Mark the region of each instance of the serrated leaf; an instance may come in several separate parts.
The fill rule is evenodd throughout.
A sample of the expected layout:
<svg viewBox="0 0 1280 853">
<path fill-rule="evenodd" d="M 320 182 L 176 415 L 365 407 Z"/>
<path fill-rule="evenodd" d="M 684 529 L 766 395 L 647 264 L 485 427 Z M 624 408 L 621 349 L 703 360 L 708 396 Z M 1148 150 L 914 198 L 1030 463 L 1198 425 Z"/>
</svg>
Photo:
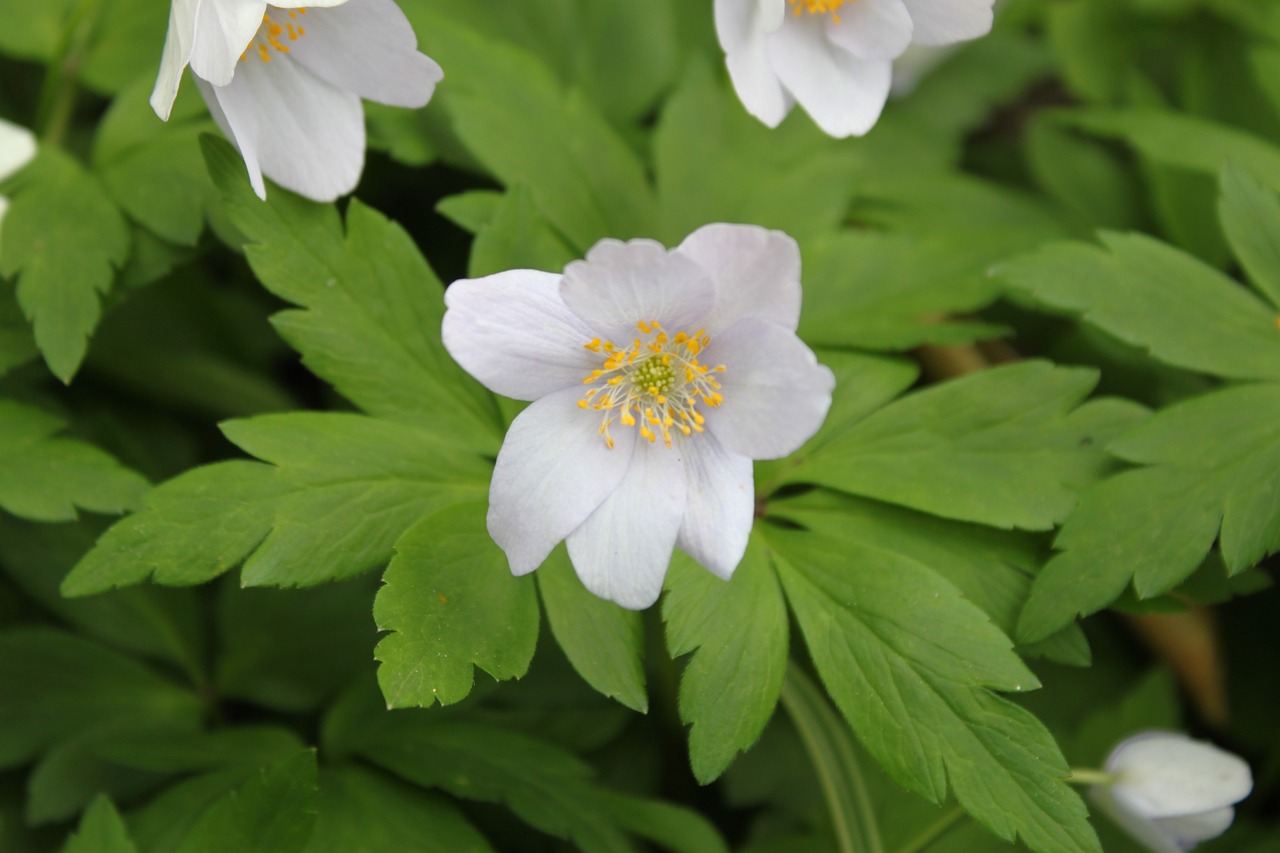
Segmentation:
<svg viewBox="0 0 1280 853">
<path fill-rule="evenodd" d="M 291 853 L 304 850 L 315 826 L 319 796 L 315 750 L 304 749 L 272 766 L 260 768 L 245 782 L 222 797 L 207 810 L 174 853 L 224 853 L 230 849 L 241 853 Z"/>
<path fill-rule="evenodd" d="M 821 346 L 901 351 L 926 343 L 952 344 L 1000 336 L 1004 329 L 984 322 L 946 320 L 943 313 L 976 311 L 996 299 L 1000 288 L 985 275 L 988 265 L 1025 245 L 1025 239 L 1005 231 L 993 230 L 980 236 L 970 234 L 921 237 L 872 231 L 844 232 L 825 236 L 804 244 L 805 306 L 799 333 L 805 341 Z"/>
<path fill-rule="evenodd" d="M 558 644 L 575 670 L 597 691 L 629 708 L 644 713 L 648 710 L 643 661 L 643 631 L 640 614 L 620 607 L 587 591 L 575 574 L 563 548 L 557 548 L 535 574 L 549 626 Z"/>
<path fill-rule="evenodd" d="M 726 583 L 681 554 L 673 562 L 667 578 L 667 593 L 662 610 L 667 629 L 667 645 L 672 658 L 693 653 L 681 676 L 678 704 L 681 721 L 692 726 L 689 732 L 690 763 L 697 781 L 707 785 L 721 775 L 737 755 L 755 743 L 775 710 L 787 663 L 789 625 L 782 595 L 761 539 L 754 536 L 731 581 Z"/>
<path fill-rule="evenodd" d="M 1074 243 L 1053 244 L 1000 266 L 995 273 L 1039 303 L 1077 315 L 1130 345 L 1143 348 L 1165 363 L 1228 378 L 1247 379 L 1280 378 L 1280 338 L 1276 331 L 1276 311 L 1231 279 L 1189 255 L 1141 234 L 1102 234 L 1105 249 Z"/>
<path fill-rule="evenodd" d="M 767 528 L 775 567 L 823 683 L 863 744 L 898 783 L 938 803 L 950 789 L 962 806 L 987 828 L 1008 841 L 1017 836 L 1036 851 L 1101 851 L 1081 799 L 1062 782 L 1068 771 L 1051 736 L 1031 714 L 989 691 L 1016 691 L 1038 686 L 1035 678 L 1012 651 L 1010 641 L 950 584 L 914 560 L 889 553 L 855 555 L 853 542 L 806 532 Z"/>
<path fill-rule="evenodd" d="M 550 271 L 559 271 L 576 257 L 547 222 L 535 205 L 532 195 L 523 184 L 517 184 L 505 193 L 489 219 L 476 232 L 468 268 L 468 276 L 476 278 L 511 269 L 530 269 Z"/>
<path fill-rule="evenodd" d="M 0 634 L 0 684 L 22 685 L 22 689 L 0 691 L 0 768 L 24 764 L 54 744 L 91 728 L 127 723 L 137 728 L 195 727 L 203 711 L 197 697 L 133 660 L 100 645 L 60 631 L 40 628 L 19 628 Z"/>
<path fill-rule="evenodd" d="M 438 701 L 444 706 L 464 699 L 472 690 L 475 666 L 500 680 L 524 676 L 535 651 L 539 621 L 537 601 L 531 577 L 513 578 L 504 555 L 494 544 L 485 527 L 483 504 L 455 507 L 423 519 L 396 543 L 396 554 L 384 574 L 384 585 L 375 599 L 374 614 L 379 630 L 393 632 L 379 642 L 374 655 L 381 662 L 377 678 L 389 707 L 428 706 Z"/>
<path fill-rule="evenodd" d="M 1222 173 L 1218 213 L 1228 240 L 1235 255 L 1248 274 L 1251 282 L 1274 306 L 1280 308 L 1280 201 L 1275 192 L 1266 189 L 1239 167 L 1230 164 Z"/>
<path fill-rule="evenodd" d="M 116 513 L 137 506 L 148 485 L 145 479 L 124 467 L 103 451 L 77 440 L 53 437 L 64 427 L 61 420 L 39 409 L 0 398 L 0 509 L 28 519 L 42 521 L 64 521 L 76 518 L 76 506 L 93 512 Z"/>
<path fill-rule="evenodd" d="M 1236 163 L 1274 189 L 1280 190 L 1280 148 L 1248 132 L 1192 115 L 1151 108 L 1118 110 L 1084 110 L 1059 113 L 1058 117 L 1063 123 L 1097 135 L 1123 139 L 1144 155 L 1157 163 L 1206 173 L 1215 178 L 1227 163 Z"/>
<path fill-rule="evenodd" d="M 130 236 L 125 221 L 96 178 L 69 156 L 47 146 L 23 172 L 21 186 L 5 217 L 5 236 L 0 248 L 0 274 L 17 277 L 17 300 L 34 329 L 35 341 L 51 371 L 64 382 L 70 382 L 86 354 L 89 338 L 101 315 L 100 297 L 110 290 L 117 271 L 129 257 Z"/>
<path fill-rule="evenodd" d="M 1048 530 L 1067 516 L 1076 499 L 1076 491 L 1097 477 L 1108 464 L 1099 444 L 1141 414 L 1138 406 L 1108 400 L 1076 407 L 1097 381 L 1092 370 L 1056 367 L 1044 362 L 1030 361 L 983 371 L 911 394 L 859 421 L 856 425 L 800 458 L 783 473 L 783 482 L 812 483 L 902 505 L 944 517 L 1007 529 Z"/>
<path fill-rule="evenodd" d="M 107 797 L 99 796 L 91 804 L 84 814 L 76 831 L 62 848 L 62 853 L 136 853 L 137 848 L 132 841 L 118 812 Z"/>
<path fill-rule="evenodd" d="M 1170 590 L 1196 570 L 1218 537 L 1230 573 L 1237 573 L 1280 549 L 1280 503 L 1275 499 L 1280 470 L 1280 385 L 1258 384 L 1228 388 L 1173 405 L 1112 443 L 1109 449 L 1123 459 L 1146 467 L 1122 473 L 1088 489 L 1054 541 L 1060 552 L 1041 570 L 1019 623 L 1018 634 L 1021 640 L 1035 640 L 1113 602 L 1131 581 L 1140 598 L 1151 597 Z"/>
<path fill-rule="evenodd" d="M 289 413 L 224 423 L 224 432 L 246 450 L 275 465 L 232 460 L 186 472 L 149 493 L 140 512 L 113 525 L 63 582 L 64 595 L 85 595 L 153 578 L 158 584 L 179 585 L 202 583 L 244 562 L 242 580 L 245 585 L 309 585 L 355 575 L 386 563 L 396 540 L 431 510 L 484 497 L 492 469 L 483 458 L 440 440 L 437 433 L 402 424 L 345 413 Z"/>
<path fill-rule="evenodd" d="M 426 718 L 416 714 L 411 716 L 396 715 L 384 723 L 359 750 L 367 759 L 418 785 L 442 789 L 462 799 L 504 803 L 522 820 L 545 833 L 568 840 L 586 852 L 633 850 L 622 831 L 601 809 L 595 807 L 596 789 L 590 768 L 574 756 L 542 741 L 503 728 L 463 723 L 428 723 Z"/>
<path fill-rule="evenodd" d="M 661 237 L 673 244 L 707 222 L 750 222 L 785 231 L 795 237 L 806 237 L 834 229 L 844 217 L 853 189 L 853 176 L 862 161 L 861 153 L 826 137 L 809 122 L 792 121 L 775 130 L 766 128 L 739 108 L 704 62 L 693 62 L 677 90 L 665 104 L 653 139 L 653 155 L 662 221 Z"/>
<path fill-rule="evenodd" d="M 333 206 L 311 203 L 283 190 L 274 189 L 268 202 L 257 200 L 245 178 L 241 159 L 225 141 L 204 137 L 205 156 L 215 182 L 222 191 L 231 220 L 250 240 L 245 250 L 256 275 L 270 291 L 302 308 L 276 314 L 273 323 L 310 369 L 369 414 L 447 433 L 460 442 L 493 452 L 499 442 L 501 422 L 492 398 L 457 366 L 444 350 L 439 331 L 444 309 L 442 286 L 403 229 L 357 201 L 349 206 L 345 234 Z"/>
<path fill-rule="evenodd" d="M 321 771 L 319 813 L 315 829 L 304 853 L 400 853 L 411 850 L 417 853 L 488 853 L 493 849 L 488 842 L 449 801 L 360 766 L 343 765 Z"/>
<path fill-rule="evenodd" d="M 524 182 L 549 223 L 566 236 L 575 249 L 583 251 L 604 236 L 623 238 L 656 234 L 656 203 L 640 160 L 594 105 L 575 89 L 566 93 L 563 86 L 540 61 L 520 48 L 486 37 L 434 10 L 418 9 L 424 50 L 449 70 L 451 84 L 442 105 L 453 118 L 452 128 L 468 149 L 498 180 L 509 187 Z"/>
</svg>

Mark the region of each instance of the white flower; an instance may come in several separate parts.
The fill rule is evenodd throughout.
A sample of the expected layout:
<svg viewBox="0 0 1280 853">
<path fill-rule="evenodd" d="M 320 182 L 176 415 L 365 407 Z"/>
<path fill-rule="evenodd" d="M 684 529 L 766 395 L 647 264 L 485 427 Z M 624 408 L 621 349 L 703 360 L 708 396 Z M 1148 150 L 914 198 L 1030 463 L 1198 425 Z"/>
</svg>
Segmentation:
<svg viewBox="0 0 1280 853">
<path fill-rule="evenodd" d="M 828 410 L 835 377 L 795 335 L 801 303 L 799 250 L 790 236 L 753 226 L 716 224 L 701 228 L 670 252 L 652 240 L 602 241 L 560 275 L 519 269 L 450 285 L 442 337 L 453 358 L 496 394 L 534 402 L 514 420 L 499 454 L 491 487 L 488 527 L 518 576 L 535 570 L 562 539 L 583 585 L 595 594 L 632 609 L 646 608 L 658 598 L 673 548 L 678 546 L 715 574 L 728 580 L 744 553 L 754 514 L 752 459 L 778 458 L 793 452 L 818 429 Z"/>
<path fill-rule="evenodd" d="M 1250 768 L 1242 759 L 1211 744 L 1174 732 L 1148 731 L 1125 740 L 1111 752 L 1104 769 L 1116 779 L 1109 785 L 1094 786 L 1090 797 L 1134 837 L 1155 853 L 1179 853 L 1193 848 L 1199 842 L 1222 835 L 1234 819 L 1233 805 L 1246 797 L 1253 788 Z"/>
<path fill-rule="evenodd" d="M 4 181 L 23 167 L 35 156 L 36 150 L 35 136 L 25 128 L 0 119 L 0 181 Z M 0 195 L 0 225 L 8 209 L 8 199 Z"/>
<path fill-rule="evenodd" d="M 189 64 L 213 117 L 243 155 L 255 192 L 265 199 L 264 174 L 285 187 L 317 201 L 330 201 L 354 189 L 363 167 L 365 144 L 362 98 L 397 106 L 425 106 L 443 75 L 439 65 L 416 50 L 416 35 L 394 0 L 280 0 L 272 4 L 250 0 L 173 0 L 167 37 L 151 104 L 158 115 L 167 121 L 184 68 Z"/>
<path fill-rule="evenodd" d="M 747 110 L 770 127 L 777 126 L 797 101 L 825 133 L 837 137 L 865 134 L 876 123 L 890 90 L 893 62 L 910 44 L 939 45 L 980 37 L 991 30 L 993 0 L 715 0 L 716 27 L 735 89 Z"/>
</svg>

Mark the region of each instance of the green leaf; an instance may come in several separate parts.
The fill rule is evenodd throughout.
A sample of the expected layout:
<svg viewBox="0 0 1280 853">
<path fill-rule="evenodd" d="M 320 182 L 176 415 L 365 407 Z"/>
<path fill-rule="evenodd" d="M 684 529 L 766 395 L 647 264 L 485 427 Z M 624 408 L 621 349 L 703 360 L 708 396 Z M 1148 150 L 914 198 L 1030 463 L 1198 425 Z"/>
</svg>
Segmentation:
<svg viewBox="0 0 1280 853">
<path fill-rule="evenodd" d="M 86 353 L 88 340 L 101 314 L 100 296 L 110 291 L 116 272 L 129 256 L 129 234 L 125 221 L 96 178 L 85 171 L 76 161 L 55 149 L 43 148 L 36 160 L 23 171 L 21 185 L 4 222 L 5 236 L 0 248 L 0 274 L 17 277 L 17 297 L 27 319 L 33 323 L 36 343 L 51 371 L 64 382 L 70 382 Z"/>
<path fill-rule="evenodd" d="M 853 176 L 862 159 L 853 149 L 827 138 L 808 121 L 793 120 L 772 131 L 739 109 L 732 96 L 702 62 L 694 62 L 675 94 L 667 101 L 653 139 L 654 161 L 661 210 L 663 239 L 673 243 L 707 222 L 750 222 L 785 231 L 798 238 L 833 230 L 843 220 L 853 189 Z"/>
<path fill-rule="evenodd" d="M 786 669 L 789 627 L 781 592 L 761 540 L 754 536 L 731 581 L 726 583 L 681 554 L 673 562 L 667 578 L 668 591 L 662 610 L 667 627 L 667 644 L 672 658 L 693 653 L 681 677 L 678 706 L 681 720 L 691 726 L 689 737 L 690 762 L 696 779 L 706 785 L 720 776 L 737 755 L 755 743 L 774 712 Z"/>
<path fill-rule="evenodd" d="M 176 849 L 176 853 L 224 853 L 229 850 L 246 853 L 301 853 L 305 848 L 315 826 L 319 796 L 315 750 L 305 749 L 273 766 L 261 768 L 244 783 L 225 795 L 203 814 L 192 830 Z"/>
<path fill-rule="evenodd" d="M 475 666 L 500 680 L 524 676 L 535 651 L 539 621 L 537 602 L 532 579 L 512 577 L 505 556 L 492 541 L 485 527 L 483 505 L 458 506 L 424 519 L 396 542 L 396 555 L 388 567 L 373 608 L 378 629 L 393 632 L 378 643 L 375 655 L 382 663 L 378 671 L 378 681 L 390 707 L 445 705 L 460 701 L 472 691 Z"/>
<path fill-rule="evenodd" d="M 1097 381 L 1092 370 L 1055 367 L 1045 362 L 1030 361 L 977 373 L 911 394 L 872 414 L 800 459 L 784 473 L 783 482 L 817 484 L 910 507 L 940 516 L 1007 529 L 1048 530 L 1067 516 L 1076 499 L 1076 491 L 1097 477 L 1108 463 L 1097 445 L 1139 416 L 1138 406 L 1107 400 L 1076 407 Z"/>
<path fill-rule="evenodd" d="M 990 323 L 946 320 L 944 312 L 971 312 L 986 306 L 999 296 L 999 287 L 984 274 L 988 265 L 1025 245 L 1023 238 L 995 229 L 979 237 L 971 234 L 922 237 L 870 231 L 836 233 L 804 244 L 805 305 L 799 332 L 803 339 L 818 346 L 903 350 L 927 343 L 952 344 L 999 336 L 1005 330 Z"/>
<path fill-rule="evenodd" d="M 644 714 L 648 709 L 643 662 L 643 631 L 640 614 L 620 607 L 587 591 L 575 574 L 563 548 L 557 548 L 535 574 L 550 629 L 557 642 L 574 668 L 584 680 L 603 695 Z"/>
<path fill-rule="evenodd" d="M 436 205 L 437 212 L 461 228 L 474 234 L 493 220 L 508 194 L 493 190 L 471 190 L 443 198 Z"/>
<path fill-rule="evenodd" d="M 0 279 L 0 378 L 11 370 L 36 358 L 39 352 L 35 345 L 33 334 L 18 304 L 13 285 Z"/>
<path fill-rule="evenodd" d="M 492 217 L 478 228 L 473 244 L 467 275 L 475 278 L 511 269 L 529 269 L 556 271 L 563 269 L 575 256 L 544 218 L 535 205 L 533 197 L 524 184 L 517 184 L 507 192 L 492 213 Z"/>
<path fill-rule="evenodd" d="M 385 564 L 397 539 L 424 516 L 444 506 L 483 498 L 492 469 L 485 460 L 416 427 L 344 413 L 290 413 L 224 423 L 223 429 L 238 445 L 275 466 L 236 460 L 191 470 L 148 493 L 141 511 L 116 523 L 63 582 L 64 595 L 85 595 L 151 578 L 164 585 L 187 585 L 205 582 L 243 562 L 242 581 L 245 585 L 301 586 L 352 576 Z"/>
<path fill-rule="evenodd" d="M 84 522 L 69 525 L 23 523 L 0 516 L 0 561 L 8 578 L 41 606 L 86 634 L 128 651 L 178 665 L 195 686 L 205 682 L 206 634 L 196 597 L 188 590 L 173 590 L 147 586 L 84 599 L 70 600 L 60 596 L 59 585 L 63 576 L 90 549 L 105 525 Z"/>
<path fill-rule="evenodd" d="M 583 851 L 631 851 L 624 833 L 597 804 L 600 796 L 589 767 L 567 752 L 525 735 L 497 727 L 462 723 L 427 723 L 428 718 L 418 714 L 406 715 L 397 713 L 370 733 L 360 752 L 371 761 L 416 784 L 445 790 L 462 799 L 504 803 L 522 820 L 540 831 L 570 841 Z"/>
<path fill-rule="evenodd" d="M 682 853 L 729 853 L 729 847 L 710 821 L 691 809 L 656 800 L 607 792 L 598 797 L 598 802 L 622 828 L 637 836 L 651 841 L 665 849 Z"/>
<path fill-rule="evenodd" d="M 53 745 L 90 728 L 127 724 L 137 729 L 195 727 L 203 711 L 197 697 L 135 661 L 103 646 L 53 629 L 19 628 L 0 634 L 0 684 L 22 685 L 22 689 L 0 692 L 0 767 L 21 766 Z"/>
<path fill-rule="evenodd" d="M 1264 188 L 1247 173 L 1236 166 L 1228 166 L 1221 175 L 1221 193 L 1218 211 L 1224 230 L 1234 252 L 1255 288 L 1275 306 L 1280 309 L 1280 201 L 1275 192 Z"/>
<path fill-rule="evenodd" d="M 1280 508 L 1275 499 L 1275 485 L 1280 474 L 1280 385 L 1258 384 L 1227 388 L 1170 406 L 1112 443 L 1109 450 L 1121 458 L 1147 467 L 1121 473 L 1088 489 L 1054 541 L 1059 552 L 1037 577 L 1019 624 L 1018 635 L 1024 641 L 1035 640 L 1109 604 L 1132 582 L 1141 599 L 1171 590 L 1196 570 L 1218 537 L 1228 569 L 1234 575 L 1280 549 Z"/>
<path fill-rule="evenodd" d="M 30 826 L 71 820 L 84 810 L 98 794 L 103 794 L 121 802 L 133 801 L 153 791 L 162 778 L 155 774 L 124 767 L 101 758 L 97 753 L 100 747 L 121 735 L 138 734 L 139 728 L 137 722 L 126 721 L 87 729 L 49 748 L 39 759 L 27 779 L 27 793 L 25 805 L 25 820 Z M 162 735 L 166 730 L 153 722 L 145 727 L 147 734 Z"/>
<path fill-rule="evenodd" d="M 52 58 L 62 33 L 64 19 L 72 0 L 50 0 L 33 6 L 25 0 L 0 0 L 0 19 L 6 20 L 6 26 L 0 30 L 0 51 L 15 57 L 45 61 Z"/>
<path fill-rule="evenodd" d="M 204 137 L 205 156 L 214 180 L 223 192 L 231 221 L 251 240 L 245 251 L 258 278 L 275 294 L 302 307 L 275 315 L 273 323 L 310 369 L 369 414 L 449 434 L 458 442 L 493 452 L 499 443 L 501 422 L 493 398 L 459 368 L 443 349 L 439 329 L 444 310 L 441 285 L 403 229 L 356 201 L 349 206 L 345 235 L 333 206 L 314 204 L 276 187 L 266 204 L 257 199 L 245 178 L 241 159 L 225 141 Z"/>
<path fill-rule="evenodd" d="M 766 533 L 776 568 L 823 684 L 864 745 L 898 783 L 936 803 L 950 790 L 963 807 L 992 832 L 1010 841 L 1019 836 L 1036 851 L 1099 851 L 1083 802 L 1062 781 L 1068 771 L 1051 736 L 1031 714 L 989 691 L 1021 691 L 1039 684 L 1013 652 L 1010 641 L 952 586 L 927 567 L 906 556 L 860 548 L 857 540 L 768 527 Z"/>
<path fill-rule="evenodd" d="M 824 536 L 856 542 L 860 553 L 910 559 L 942 576 L 985 613 L 1005 635 L 1012 635 L 1036 574 L 1043 559 L 1042 537 L 955 522 L 860 498 L 817 490 L 796 498 L 769 502 L 766 518 L 781 520 Z M 1074 630 L 1075 643 L 1084 639 L 1078 630 Z"/>
<path fill-rule="evenodd" d="M 1104 249 L 1077 243 L 1051 244 L 1030 255 L 1009 261 L 995 271 L 1014 288 L 1044 305 L 1078 316 L 1131 345 L 1149 350 L 1154 357 L 1170 365 L 1236 379 L 1280 379 L 1280 338 L 1275 327 L 1276 311 L 1228 277 L 1179 250 L 1140 234 L 1122 235 L 1103 233 Z"/>
<path fill-rule="evenodd" d="M 575 90 L 567 92 L 545 65 L 521 49 L 484 36 L 434 10 L 418 9 L 425 51 L 449 70 L 450 86 L 440 105 L 452 116 L 452 128 L 470 152 L 501 182 L 509 187 L 524 183 L 551 225 L 563 233 L 577 251 L 583 251 L 605 236 L 623 238 L 656 234 L 656 203 L 640 160 L 589 100 Z"/>
<path fill-rule="evenodd" d="M 1273 189 L 1280 190 L 1280 148 L 1261 138 L 1241 130 L 1191 115 L 1150 108 L 1120 110 L 1097 110 L 1065 111 L 1057 115 L 1063 123 L 1100 136 L 1122 139 L 1154 162 L 1205 173 L 1215 178 L 1227 163 L 1234 163 L 1247 170 Z"/>
<path fill-rule="evenodd" d="M 104 796 L 98 796 L 85 812 L 77 831 L 69 837 L 62 849 L 62 853 L 137 853 L 137 849 L 129 836 L 122 819 L 109 799 Z"/>
<path fill-rule="evenodd" d="M 96 754 L 121 766 L 158 773 L 173 774 L 214 771 L 230 767 L 258 767 L 288 759 L 303 749 L 304 745 L 292 730 L 266 725 L 238 725 L 218 730 L 181 733 L 148 732 L 118 735 L 98 746 Z"/>
<path fill-rule="evenodd" d="M 319 814 L 311 839 L 304 849 L 306 853 L 403 853 L 411 850 L 417 853 L 489 853 L 493 848 L 450 801 L 359 766 L 342 765 L 321 771 Z"/>
<path fill-rule="evenodd" d="M 53 437 L 63 426 L 61 420 L 41 410 L 0 398 L 0 509 L 28 519 L 43 521 L 62 521 L 75 519 L 77 506 L 93 512 L 117 514 L 138 504 L 148 485 L 141 476 L 123 467 L 105 452 L 77 440 Z"/>
</svg>

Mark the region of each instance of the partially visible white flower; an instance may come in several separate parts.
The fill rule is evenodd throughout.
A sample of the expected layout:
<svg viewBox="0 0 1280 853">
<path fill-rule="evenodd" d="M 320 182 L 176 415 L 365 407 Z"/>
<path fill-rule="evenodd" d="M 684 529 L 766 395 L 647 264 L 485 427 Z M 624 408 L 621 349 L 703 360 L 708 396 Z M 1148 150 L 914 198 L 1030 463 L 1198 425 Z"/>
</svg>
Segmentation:
<svg viewBox="0 0 1280 853">
<path fill-rule="evenodd" d="M 36 141 L 34 135 L 26 128 L 0 119 L 0 181 L 5 180 L 22 168 L 36 155 Z M 0 196 L 0 224 L 1 226 L 9 204 L 7 198 Z"/>
<path fill-rule="evenodd" d="M 421 107 L 428 102 L 443 74 L 437 63 L 419 52 L 412 27 L 394 0 L 278 0 L 271 4 L 249 0 L 173 0 L 166 43 L 150 105 L 163 120 L 168 119 L 184 68 L 189 65 L 213 117 L 243 156 L 256 194 L 265 199 L 264 174 L 283 186 L 317 201 L 329 201 L 355 189 L 364 163 L 365 131 L 361 98 L 402 107 Z"/>
<path fill-rule="evenodd" d="M 1104 769 L 1115 778 L 1111 784 L 1093 786 L 1090 797 L 1137 840 L 1156 853 L 1181 853 L 1201 842 L 1222 835 L 1235 818 L 1232 806 L 1250 794 L 1253 784 L 1250 768 L 1242 759 L 1211 744 L 1174 732 L 1150 731 L 1133 736 L 1117 746 L 1109 756 Z"/>
<path fill-rule="evenodd" d="M 771 127 L 777 126 L 797 102 L 823 131 L 836 138 L 865 134 L 877 121 L 890 91 L 893 61 L 911 45 L 942 45 L 980 37 L 991 30 L 993 0 L 715 0 L 716 29 L 735 88 L 747 111 Z"/>
<path fill-rule="evenodd" d="M 517 576 L 535 570 L 562 539 L 583 585 L 596 595 L 632 609 L 646 608 L 658 598 L 673 548 L 678 546 L 717 576 L 728 579 L 743 556 L 755 513 L 752 459 L 778 458 L 793 452 L 819 428 L 830 405 L 834 376 L 796 336 L 801 297 L 799 248 L 789 236 L 754 226 L 715 224 L 698 229 L 673 251 L 651 240 L 603 240 L 561 274 L 519 269 L 452 284 L 447 290 L 442 340 L 451 355 L 472 375 L 497 394 L 534 402 L 513 421 L 499 454 L 491 486 L 488 527 Z"/>
</svg>

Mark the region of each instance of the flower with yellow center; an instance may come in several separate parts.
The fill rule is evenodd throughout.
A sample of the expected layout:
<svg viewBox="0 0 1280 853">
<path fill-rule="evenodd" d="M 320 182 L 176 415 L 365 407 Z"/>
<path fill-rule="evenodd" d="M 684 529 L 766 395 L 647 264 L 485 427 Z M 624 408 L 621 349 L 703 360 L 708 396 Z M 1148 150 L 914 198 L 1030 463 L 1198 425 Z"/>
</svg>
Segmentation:
<svg viewBox="0 0 1280 853">
<path fill-rule="evenodd" d="M 355 189 L 364 163 L 365 139 L 362 98 L 396 106 L 419 107 L 426 104 L 443 74 L 436 63 L 416 50 L 416 38 L 408 21 L 393 0 L 279 0 L 271 4 L 249 0 L 173 0 L 163 56 L 151 103 L 160 118 L 168 119 L 184 68 L 189 65 L 213 117 L 242 154 L 256 193 L 265 199 L 264 175 L 290 190 L 319 201 L 329 201 Z"/>
<path fill-rule="evenodd" d="M 991 30 L 993 0 L 715 0 L 716 27 L 735 89 L 747 110 L 770 127 L 777 126 L 797 102 L 827 134 L 837 137 L 865 134 L 876 123 L 890 91 L 893 61 L 911 44 L 940 45 L 976 38 Z"/>
<path fill-rule="evenodd" d="M 672 251 L 650 240 L 602 241 L 561 274 L 518 270 L 453 283 L 446 291 L 443 344 L 460 365 L 495 393 L 532 402 L 513 422 L 498 457 L 490 492 L 489 529 L 518 576 L 535 570 L 562 539 L 583 585 L 595 594 L 632 609 L 646 608 L 658 598 L 673 548 L 679 547 L 716 575 L 728 580 L 744 553 L 754 517 L 752 460 L 777 458 L 793 452 L 818 429 L 829 407 L 834 378 L 795 334 L 800 312 L 800 256 L 795 242 L 782 233 L 753 226 L 718 224 L 699 229 Z"/>
</svg>

